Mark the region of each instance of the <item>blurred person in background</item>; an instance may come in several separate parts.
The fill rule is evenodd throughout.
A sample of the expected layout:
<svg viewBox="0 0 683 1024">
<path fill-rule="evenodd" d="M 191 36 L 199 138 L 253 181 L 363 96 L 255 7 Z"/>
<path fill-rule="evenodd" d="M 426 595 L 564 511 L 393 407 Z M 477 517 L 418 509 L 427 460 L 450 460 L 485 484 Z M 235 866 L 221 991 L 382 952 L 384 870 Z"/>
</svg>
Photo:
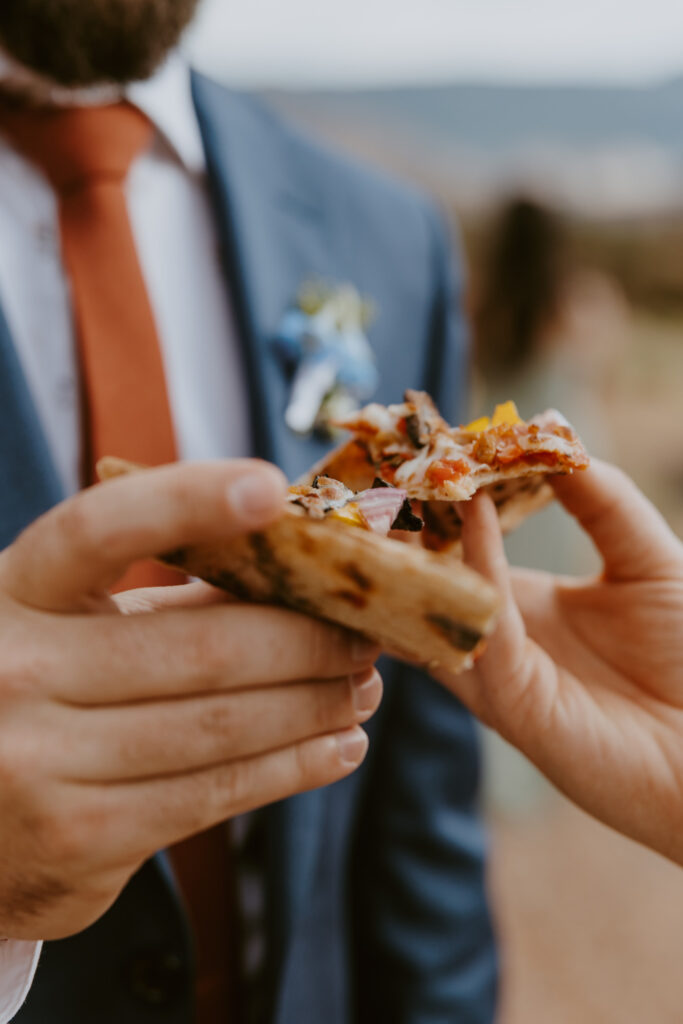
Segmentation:
<svg viewBox="0 0 683 1024">
<path fill-rule="evenodd" d="M 628 312 L 617 288 L 606 276 L 577 265 L 568 232 L 561 217 L 537 199 L 518 197 L 506 202 L 494 220 L 480 265 L 473 298 L 473 324 L 478 387 L 475 392 L 478 413 L 512 397 L 525 417 L 549 407 L 557 408 L 571 421 L 591 451 L 607 457 L 611 452 L 609 417 L 604 408 L 605 389 L 628 332 Z M 535 520 L 532 527 L 518 531 L 506 540 L 506 549 L 512 563 L 561 573 L 587 571 L 595 567 L 594 555 L 585 537 L 553 506 Z"/>
<path fill-rule="evenodd" d="M 236 530 L 272 516 L 283 483 L 252 463 L 165 470 L 140 482 L 109 484 L 60 504 L 93 480 L 96 457 L 110 453 L 149 463 L 258 455 L 278 464 L 291 479 L 318 459 L 328 441 L 294 434 L 283 422 L 291 384 L 272 343 L 305 282 L 352 285 L 380 311 L 368 333 L 380 379 L 377 400 L 392 401 L 408 385 L 430 389 L 449 418 L 464 419 L 465 343 L 459 279 L 439 218 L 423 197 L 342 160 L 293 131 L 254 101 L 191 72 L 173 51 L 197 0 L 5 0 L 0 7 L 0 534 L 2 761 L 0 852 L 0 1021 L 10 1020 L 31 985 L 40 939 L 49 938 L 17 1024 L 269 1021 L 284 1024 L 451 1021 L 489 1024 L 495 1012 L 496 957 L 484 886 L 485 841 L 477 814 L 479 755 L 473 720 L 442 688 L 408 667 L 385 664 L 386 696 L 363 771 L 342 784 L 275 803 L 240 824 L 230 843 L 222 828 L 154 857 L 151 835 L 184 836 L 224 816 L 349 774 L 366 749 L 352 723 L 365 719 L 379 700 L 379 681 L 365 671 L 364 711 L 353 717 L 345 681 L 311 701 L 310 683 L 281 694 L 276 684 L 348 673 L 350 651 L 334 631 L 264 610 L 206 607 L 206 591 L 187 586 L 110 599 L 106 590 L 130 561 L 221 530 Z M 200 688 L 207 658 L 205 687 L 248 688 L 218 712 L 198 702 L 200 727 L 168 733 L 179 702 Z M 122 815 L 162 764 L 180 773 L 184 812 L 168 777 L 135 826 L 105 810 L 118 793 Z M 317 710 L 320 733 L 336 719 L 352 733 L 353 747 L 346 761 L 303 723 Z M 125 575 L 126 588 L 171 581 L 147 564 Z M 189 756 L 229 763 L 206 767 L 207 785 L 187 774 Z M 241 722 L 237 712 L 258 682 L 262 711 Z M 248 1010 L 239 1009 L 242 959 L 248 966 Z M 146 709 L 146 696 L 167 686 L 169 700 Z M 355 665 L 364 671 L 374 654 L 364 649 Z M 115 732 L 134 720 L 137 740 Z M 97 741 L 99 714 L 113 724 Z M 114 786 L 124 760 L 129 783 Z M 98 786 L 82 779 L 84 759 Z M 228 799 L 240 780 L 248 793 Z M 155 707 L 154 726 L 139 725 Z"/>
</svg>

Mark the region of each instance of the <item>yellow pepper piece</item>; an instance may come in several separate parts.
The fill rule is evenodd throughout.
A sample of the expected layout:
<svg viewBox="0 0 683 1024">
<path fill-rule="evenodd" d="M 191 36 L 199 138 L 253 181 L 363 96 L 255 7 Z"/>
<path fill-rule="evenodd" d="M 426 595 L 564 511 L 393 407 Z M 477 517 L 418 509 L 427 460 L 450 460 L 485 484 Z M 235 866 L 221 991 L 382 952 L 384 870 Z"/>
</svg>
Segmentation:
<svg viewBox="0 0 683 1024">
<path fill-rule="evenodd" d="M 511 400 L 497 406 L 496 407 L 491 422 L 491 427 L 496 427 L 504 424 L 509 425 L 513 425 L 521 422 L 521 418 L 518 413 L 515 403 Z"/>
<path fill-rule="evenodd" d="M 342 508 L 333 510 L 328 513 L 328 518 L 336 518 L 349 525 L 355 526 L 363 528 L 367 528 L 366 522 L 364 517 L 355 503 L 351 502 Z"/>
<path fill-rule="evenodd" d="M 491 424 L 490 423 L 489 417 L 485 416 L 477 419 L 462 428 L 465 432 L 474 433 L 478 433 L 488 429 Z"/>
</svg>

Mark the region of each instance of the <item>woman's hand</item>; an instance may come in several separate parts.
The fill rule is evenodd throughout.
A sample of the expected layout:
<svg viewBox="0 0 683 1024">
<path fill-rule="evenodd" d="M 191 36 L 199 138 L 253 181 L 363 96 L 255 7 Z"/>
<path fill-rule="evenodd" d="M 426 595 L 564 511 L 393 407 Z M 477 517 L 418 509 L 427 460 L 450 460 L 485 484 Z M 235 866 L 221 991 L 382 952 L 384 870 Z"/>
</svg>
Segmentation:
<svg viewBox="0 0 683 1024">
<path fill-rule="evenodd" d="M 533 572 L 508 570 L 494 507 L 486 495 L 479 496 L 463 508 L 465 560 L 499 586 L 504 600 L 501 621 L 485 652 L 470 672 L 439 678 L 485 722 L 527 755 L 554 784 L 584 809 L 612 827 L 683 864 L 683 546 L 632 481 L 614 467 L 596 462 L 588 471 L 555 480 L 556 495 L 592 538 L 604 560 L 604 574 L 596 580 L 576 581 Z"/>
</svg>

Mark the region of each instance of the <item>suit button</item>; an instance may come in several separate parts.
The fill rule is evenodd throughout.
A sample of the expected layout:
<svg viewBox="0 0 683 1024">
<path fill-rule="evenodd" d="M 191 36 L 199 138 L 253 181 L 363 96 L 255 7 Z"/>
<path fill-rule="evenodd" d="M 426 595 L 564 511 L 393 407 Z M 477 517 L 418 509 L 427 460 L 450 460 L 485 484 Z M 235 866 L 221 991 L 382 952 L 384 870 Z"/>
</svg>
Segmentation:
<svg viewBox="0 0 683 1024">
<path fill-rule="evenodd" d="M 176 1002 L 187 983 L 187 973 L 182 959 L 176 952 L 159 950 L 139 954 L 130 960 L 125 969 L 127 985 L 131 994 L 147 1006 L 166 1007 Z"/>
</svg>

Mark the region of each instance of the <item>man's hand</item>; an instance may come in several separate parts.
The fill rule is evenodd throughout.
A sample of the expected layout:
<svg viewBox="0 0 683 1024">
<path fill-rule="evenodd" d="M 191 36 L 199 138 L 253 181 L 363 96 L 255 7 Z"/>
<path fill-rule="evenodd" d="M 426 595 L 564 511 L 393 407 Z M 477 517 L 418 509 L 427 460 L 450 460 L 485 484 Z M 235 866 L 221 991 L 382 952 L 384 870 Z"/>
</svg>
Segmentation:
<svg viewBox="0 0 683 1024">
<path fill-rule="evenodd" d="M 555 481 L 557 496 L 591 536 L 605 561 L 603 577 L 589 582 L 568 580 L 526 571 L 508 571 L 494 508 L 485 495 L 464 506 L 464 548 L 467 561 L 499 586 L 504 598 L 503 615 L 489 646 L 472 671 L 458 677 L 440 677 L 483 720 L 521 750 L 573 801 L 604 822 L 683 865 L 683 546 L 634 484 L 614 467 L 594 462 L 590 470 Z"/>
<path fill-rule="evenodd" d="M 85 928 L 109 907 L 133 872 L 156 850 L 246 810 L 346 776 L 363 760 L 368 742 L 358 724 L 369 717 L 381 698 L 381 679 L 371 667 L 377 651 L 343 631 L 280 609 L 240 605 L 201 584 L 131 592 L 113 600 L 106 591 L 133 560 L 201 541 L 207 542 L 266 525 L 282 508 L 286 481 L 275 468 L 251 460 L 164 468 L 102 484 L 61 505 L 30 527 L 0 558 L 0 935 L 29 939 L 62 937 Z"/>
</svg>

